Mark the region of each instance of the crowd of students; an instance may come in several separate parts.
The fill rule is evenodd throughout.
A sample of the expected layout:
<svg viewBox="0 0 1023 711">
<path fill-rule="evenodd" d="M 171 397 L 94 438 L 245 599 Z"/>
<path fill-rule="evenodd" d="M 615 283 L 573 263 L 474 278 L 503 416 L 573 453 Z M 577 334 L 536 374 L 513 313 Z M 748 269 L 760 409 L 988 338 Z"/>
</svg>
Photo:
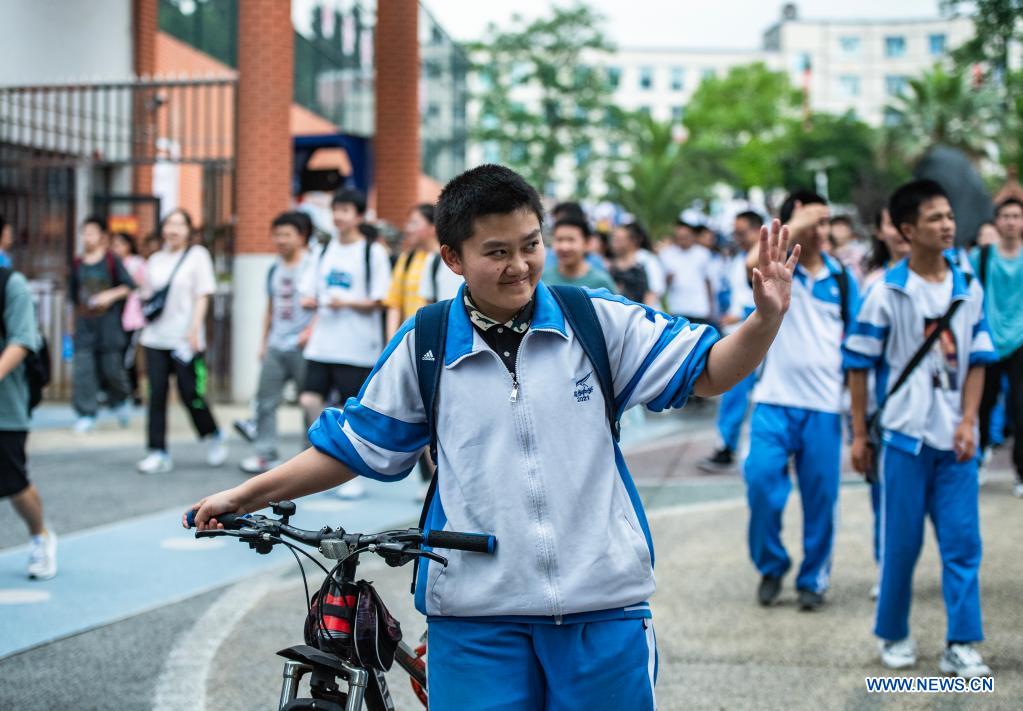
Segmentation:
<svg viewBox="0 0 1023 711">
<path fill-rule="evenodd" d="M 990 673 L 976 646 L 982 639 L 979 590 L 978 470 L 990 447 L 1011 437 L 1017 478 L 1023 470 L 1023 314 L 1015 295 L 1023 279 L 1023 201 L 1001 201 L 970 252 L 954 248 L 955 220 L 945 190 L 932 181 L 915 181 L 899 188 L 875 218 L 870 246 L 856 237 L 853 220 L 832 214 L 825 198 L 808 191 L 792 192 L 778 212 L 793 250 L 778 252 L 785 239 L 754 210 L 736 215 L 730 240 L 720 240 L 711 229 L 679 220 L 671 237 L 656 244 L 636 221 L 597 234 L 578 203 L 560 203 L 547 220 L 517 176 L 498 175 L 512 195 L 507 209 L 448 204 L 449 214 L 466 213 L 468 222 L 437 225 L 443 218 L 432 204 L 411 206 L 400 251 L 392 255 L 366 224 L 364 195 L 344 188 L 332 200 L 335 233 L 317 242 L 310 218 L 302 211 L 283 212 L 267 227 L 278 255 L 266 275 L 267 309 L 262 323 L 261 370 L 252 420 L 234 423 L 255 448 L 240 464 L 246 473 L 282 477 L 275 418 L 287 383 L 293 382 L 314 449 L 366 476 L 391 480 L 417 457 L 427 480 L 434 467 L 403 411 L 382 415 L 371 410 L 410 388 L 404 380 L 366 393 L 366 384 L 404 342 L 421 307 L 463 294 L 468 325 L 512 376 L 512 404 L 520 393 L 516 357 L 537 319 L 551 319 L 550 287 L 587 286 L 606 328 L 641 329 L 630 320 L 647 320 L 660 337 L 685 332 L 685 377 L 658 370 L 659 387 L 616 396 L 615 408 L 642 402 L 652 409 L 683 405 L 689 396 L 723 393 L 718 418 L 720 446 L 700 467 L 715 473 L 737 465 L 741 431 L 752 404 L 749 453 L 742 463 L 749 505 L 748 547 L 760 579 L 756 598 L 766 607 L 778 600 L 792 561 L 781 540 L 781 518 L 795 477 L 803 506 L 803 559 L 794 579 L 801 611 L 824 605 L 830 579 L 844 440 L 853 466 L 871 481 L 879 578 L 876 626 L 882 664 L 899 670 L 916 664 L 916 650 L 908 626 L 912 576 L 927 515 L 933 519 L 940 547 L 948 628 L 941 670 L 967 677 Z M 82 253 L 72 267 L 73 401 L 81 434 L 93 429 L 100 396 L 124 420 L 138 395 L 133 367 L 141 355 L 149 385 L 147 454 L 137 468 L 148 475 L 172 470 L 166 439 L 167 396 L 171 375 L 213 467 L 228 460 L 225 439 L 206 398 L 205 321 L 215 282 L 210 252 L 192 239 L 194 228 L 187 212 L 175 209 L 160 223 L 162 246 L 143 261 L 130 239 L 109 235 L 101 219 L 82 223 Z M 25 420 L 21 415 L 0 427 L 6 475 L 0 494 L 10 496 L 35 537 L 29 574 L 46 578 L 56 571 L 55 536 L 45 530 L 40 502 L 24 473 Z M 0 359 L 0 397 L 17 398 L 18 352 L 36 347 L 25 280 L 14 274 L 6 281 L 5 348 Z M 713 344 L 723 334 L 722 344 L 749 341 L 767 350 L 727 384 L 695 386 Z M 771 279 L 784 281 L 785 318 L 765 331 L 762 314 L 767 266 Z M 525 241 L 548 237 L 552 249 L 534 266 L 536 248 L 508 244 L 505 233 L 536 221 L 541 231 L 521 235 Z M 362 496 L 361 478 L 323 469 L 316 484 L 334 480 L 342 497 Z M 503 319 L 500 301 L 534 277 L 527 304 Z M 478 280 L 480 292 L 459 291 L 469 272 Z M 643 368 L 659 362 L 663 345 L 655 344 Z M 0 418 L 23 407 L 13 400 L 0 408 Z M 476 262 L 468 264 L 462 245 L 472 243 Z M 646 522 L 637 509 L 632 530 Z M 1023 477 L 1013 491 L 1023 497 Z"/>
</svg>

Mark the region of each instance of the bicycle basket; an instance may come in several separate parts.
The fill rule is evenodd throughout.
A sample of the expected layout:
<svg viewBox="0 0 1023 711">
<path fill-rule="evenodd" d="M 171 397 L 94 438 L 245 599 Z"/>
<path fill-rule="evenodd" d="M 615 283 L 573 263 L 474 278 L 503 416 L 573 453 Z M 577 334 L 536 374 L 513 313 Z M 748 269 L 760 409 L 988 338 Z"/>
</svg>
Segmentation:
<svg viewBox="0 0 1023 711">
<path fill-rule="evenodd" d="M 387 672 L 393 664 L 396 649 L 402 638 L 400 624 L 389 612 L 375 589 L 370 582 L 363 580 L 357 583 L 358 595 L 353 635 L 355 642 L 355 655 L 362 665 Z"/>
</svg>

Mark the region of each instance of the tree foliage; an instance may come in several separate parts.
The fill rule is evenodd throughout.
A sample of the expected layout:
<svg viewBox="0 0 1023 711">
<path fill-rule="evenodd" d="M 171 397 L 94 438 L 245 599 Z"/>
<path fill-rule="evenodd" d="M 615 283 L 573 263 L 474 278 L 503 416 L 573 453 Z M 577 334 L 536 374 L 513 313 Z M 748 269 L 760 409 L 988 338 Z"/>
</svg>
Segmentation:
<svg viewBox="0 0 1023 711">
<path fill-rule="evenodd" d="M 486 40 L 468 46 L 480 89 L 477 93 L 480 115 L 472 139 L 497 147 L 498 161 L 518 171 L 540 189 L 548 187 L 556 162 L 573 159 L 582 182 L 596 167 L 594 151 L 610 131 L 606 118 L 612 110 L 612 90 L 604 73 L 593 68 L 600 56 L 614 50 L 602 30 L 603 18 L 584 4 L 577 4 L 566 8 L 554 6 L 549 16 L 527 22 L 521 15 L 515 13 L 507 26 L 488 25 Z"/>
<path fill-rule="evenodd" d="M 951 15 L 969 14 L 974 23 L 975 29 L 975 36 L 956 51 L 956 57 L 960 62 L 989 61 L 997 68 L 1003 71 L 1007 68 L 1010 43 L 1023 41 L 1023 0 L 941 0 L 942 10 Z"/>
<path fill-rule="evenodd" d="M 704 179 L 724 181 L 745 190 L 755 186 L 773 186 L 779 184 L 782 177 L 777 157 L 780 144 L 784 137 L 787 119 L 793 118 L 801 97 L 785 73 L 771 71 L 761 63 L 733 67 L 725 77 L 712 77 L 704 79 L 694 93 L 686 108 L 684 124 L 688 133 L 687 152 L 702 156 L 714 155 L 717 159 L 709 165 L 710 172 Z"/>
<path fill-rule="evenodd" d="M 966 70 L 957 68 L 950 71 L 937 64 L 932 70 L 908 81 L 908 89 L 888 110 L 888 141 L 891 148 L 908 161 L 915 162 L 932 146 L 940 144 L 959 149 L 976 162 L 990 154 L 994 141 L 1000 136 L 1004 123 L 997 92 L 989 84 L 973 85 Z"/>
</svg>

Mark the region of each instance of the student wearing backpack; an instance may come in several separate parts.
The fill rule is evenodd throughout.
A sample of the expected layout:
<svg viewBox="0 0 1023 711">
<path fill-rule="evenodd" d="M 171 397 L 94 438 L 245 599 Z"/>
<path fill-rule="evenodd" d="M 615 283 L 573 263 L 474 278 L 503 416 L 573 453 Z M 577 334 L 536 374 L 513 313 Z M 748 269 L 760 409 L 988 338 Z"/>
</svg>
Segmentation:
<svg viewBox="0 0 1023 711">
<path fill-rule="evenodd" d="M 342 405 L 358 394 L 383 348 L 383 303 L 390 286 L 391 265 L 386 249 L 378 243 L 369 241 L 360 230 L 366 209 L 365 195 L 356 190 L 342 189 L 333 197 L 332 212 L 338 235 L 324 246 L 304 275 L 300 288 L 303 307 L 317 313 L 305 351 L 306 371 L 299 400 L 309 422 L 316 421 L 328 399 L 335 394 Z M 337 492 L 343 498 L 359 498 L 365 493 L 361 481 L 355 481 Z"/>
<path fill-rule="evenodd" d="M 101 389 L 106 392 L 109 406 L 116 414 L 122 427 L 127 427 L 132 409 L 131 388 L 124 362 L 124 354 L 128 339 L 122 327 L 122 314 L 125 300 L 136 286 L 131 276 L 111 250 L 105 220 L 91 215 L 82 223 L 81 234 L 84 251 L 73 263 L 68 291 L 72 317 L 68 331 L 73 338 L 74 352 L 72 359 L 72 405 L 78 417 L 73 429 L 76 434 L 86 434 L 94 429 L 98 407 L 98 394 Z"/>
<path fill-rule="evenodd" d="M 38 491 L 28 480 L 26 446 L 30 422 L 30 385 L 26 361 L 41 348 L 41 340 L 31 293 L 23 275 L 5 267 L 0 269 L 0 295 L 2 299 L 0 339 L 0 498 L 9 498 L 17 513 L 27 525 L 31 536 L 28 576 L 34 579 L 50 579 L 57 573 L 57 536 L 45 525 L 42 499 Z"/>
<path fill-rule="evenodd" d="M 407 475 L 434 432 L 438 464 L 437 487 L 427 506 L 425 527 L 494 533 L 499 543 L 494 556 L 445 551 L 450 566 L 422 565 L 417 576 L 416 603 L 430 623 L 430 706 L 438 711 L 492 708 L 538 709 L 613 708 L 620 711 L 654 708 L 655 652 L 648 600 L 654 589 L 652 543 L 640 500 L 616 441 L 616 421 L 627 407 L 642 404 L 653 410 L 683 406 L 691 394 L 709 396 L 723 392 L 751 372 L 767 351 L 787 308 L 798 248 L 786 263 L 787 232 L 776 222 L 761 234 L 761 260 L 752 277 L 758 310 L 732 335 L 720 341 L 716 330 L 669 316 L 610 293 L 543 285 L 542 209 L 538 193 L 517 174 L 501 166 L 483 165 L 454 178 L 443 190 L 437 206 L 437 230 L 445 263 L 467 280 L 457 299 L 425 308 L 392 339 L 360 394 L 342 410 L 328 409 L 309 432 L 313 447 L 283 466 L 195 504 L 198 528 L 217 527 L 217 514 L 262 509 L 269 500 L 310 494 L 358 476 L 393 482 Z"/>
<path fill-rule="evenodd" d="M 875 462 L 881 485 L 881 577 L 874 632 L 879 639 L 881 663 L 888 668 L 901 669 L 916 665 L 916 645 L 908 630 L 913 573 L 923 540 L 926 517 L 932 520 L 942 563 L 942 589 L 947 615 L 946 646 L 939 670 L 966 678 L 991 674 L 974 645 L 983 640 L 979 579 L 981 548 L 978 505 L 977 420 L 986 366 L 997 358 L 984 314 L 984 289 L 944 253 L 954 242 L 955 222 L 947 195 L 937 182 L 917 179 L 898 188 L 889 201 L 892 222 L 911 245 L 910 256 L 887 271 L 883 281 L 871 288 L 843 349 L 852 400 L 852 465 L 866 475 Z M 877 372 L 878 435 L 872 438 L 866 418 L 868 370 Z"/>
<path fill-rule="evenodd" d="M 1020 293 L 1023 288 L 1023 201 L 1010 197 L 997 205 L 995 222 L 1000 238 L 998 244 L 978 247 L 971 256 L 971 262 L 985 292 L 985 308 L 998 358 L 988 368 L 980 411 L 981 453 L 991 445 L 991 414 L 998 399 L 1003 376 L 1007 376 L 1009 385 L 1005 413 L 1013 434 L 1013 464 L 1016 471 L 1015 495 L 1023 498 L 1023 308 L 1021 308 Z"/>
<path fill-rule="evenodd" d="M 744 468 L 750 514 L 748 537 L 750 556 L 761 577 L 756 597 L 762 606 L 773 605 L 780 593 L 782 579 L 792 564 L 781 537 L 782 517 L 792 486 L 788 464 L 793 458 L 803 513 L 803 558 L 795 582 L 800 610 L 808 612 L 821 607 L 830 582 L 831 556 L 835 533 L 835 510 L 839 496 L 842 398 L 844 386 L 841 353 L 842 339 L 859 302 L 856 286 L 847 269 L 822 251 L 828 235 L 828 206 L 823 198 L 809 191 L 797 191 L 788 196 L 780 209 L 780 219 L 790 227 L 793 242 L 802 247 L 792 286 L 792 308 L 766 358 L 751 397 L 755 404 L 750 427 L 750 449 Z M 755 260 L 758 247 L 754 247 L 749 258 Z"/>
<path fill-rule="evenodd" d="M 402 323 L 413 315 L 428 302 L 419 295 L 424 277 L 436 279 L 437 263 L 429 258 L 440 250 L 434 227 L 434 206 L 428 202 L 415 206 L 410 212 L 404 231 L 404 251 L 400 254 L 393 269 L 389 291 L 385 299 L 387 334 L 388 338 L 393 337 Z M 424 271 L 425 264 L 432 261 L 433 267 L 429 272 Z"/>
</svg>

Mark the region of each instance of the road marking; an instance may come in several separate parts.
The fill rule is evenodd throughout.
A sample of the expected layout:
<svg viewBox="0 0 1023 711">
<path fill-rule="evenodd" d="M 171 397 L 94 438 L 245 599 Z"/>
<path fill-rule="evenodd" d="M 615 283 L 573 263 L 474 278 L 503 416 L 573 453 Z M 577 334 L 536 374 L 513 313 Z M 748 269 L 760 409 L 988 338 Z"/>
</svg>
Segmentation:
<svg viewBox="0 0 1023 711">
<path fill-rule="evenodd" d="M 152 707 L 154 711 L 179 711 L 183 709 L 206 711 L 206 688 L 211 664 L 218 650 L 239 622 L 279 581 L 270 582 L 265 575 L 233 585 L 222 594 L 185 633 L 181 634 L 167 658 L 156 685 Z"/>
<path fill-rule="evenodd" d="M 161 548 L 169 550 L 184 551 L 203 551 L 223 547 L 228 542 L 224 539 L 206 539 L 184 538 L 177 536 L 173 538 L 165 538 L 160 544 Z"/>
<path fill-rule="evenodd" d="M 48 601 L 51 596 L 49 591 L 38 589 L 0 589 L 0 605 L 11 605 L 34 604 Z"/>
</svg>

